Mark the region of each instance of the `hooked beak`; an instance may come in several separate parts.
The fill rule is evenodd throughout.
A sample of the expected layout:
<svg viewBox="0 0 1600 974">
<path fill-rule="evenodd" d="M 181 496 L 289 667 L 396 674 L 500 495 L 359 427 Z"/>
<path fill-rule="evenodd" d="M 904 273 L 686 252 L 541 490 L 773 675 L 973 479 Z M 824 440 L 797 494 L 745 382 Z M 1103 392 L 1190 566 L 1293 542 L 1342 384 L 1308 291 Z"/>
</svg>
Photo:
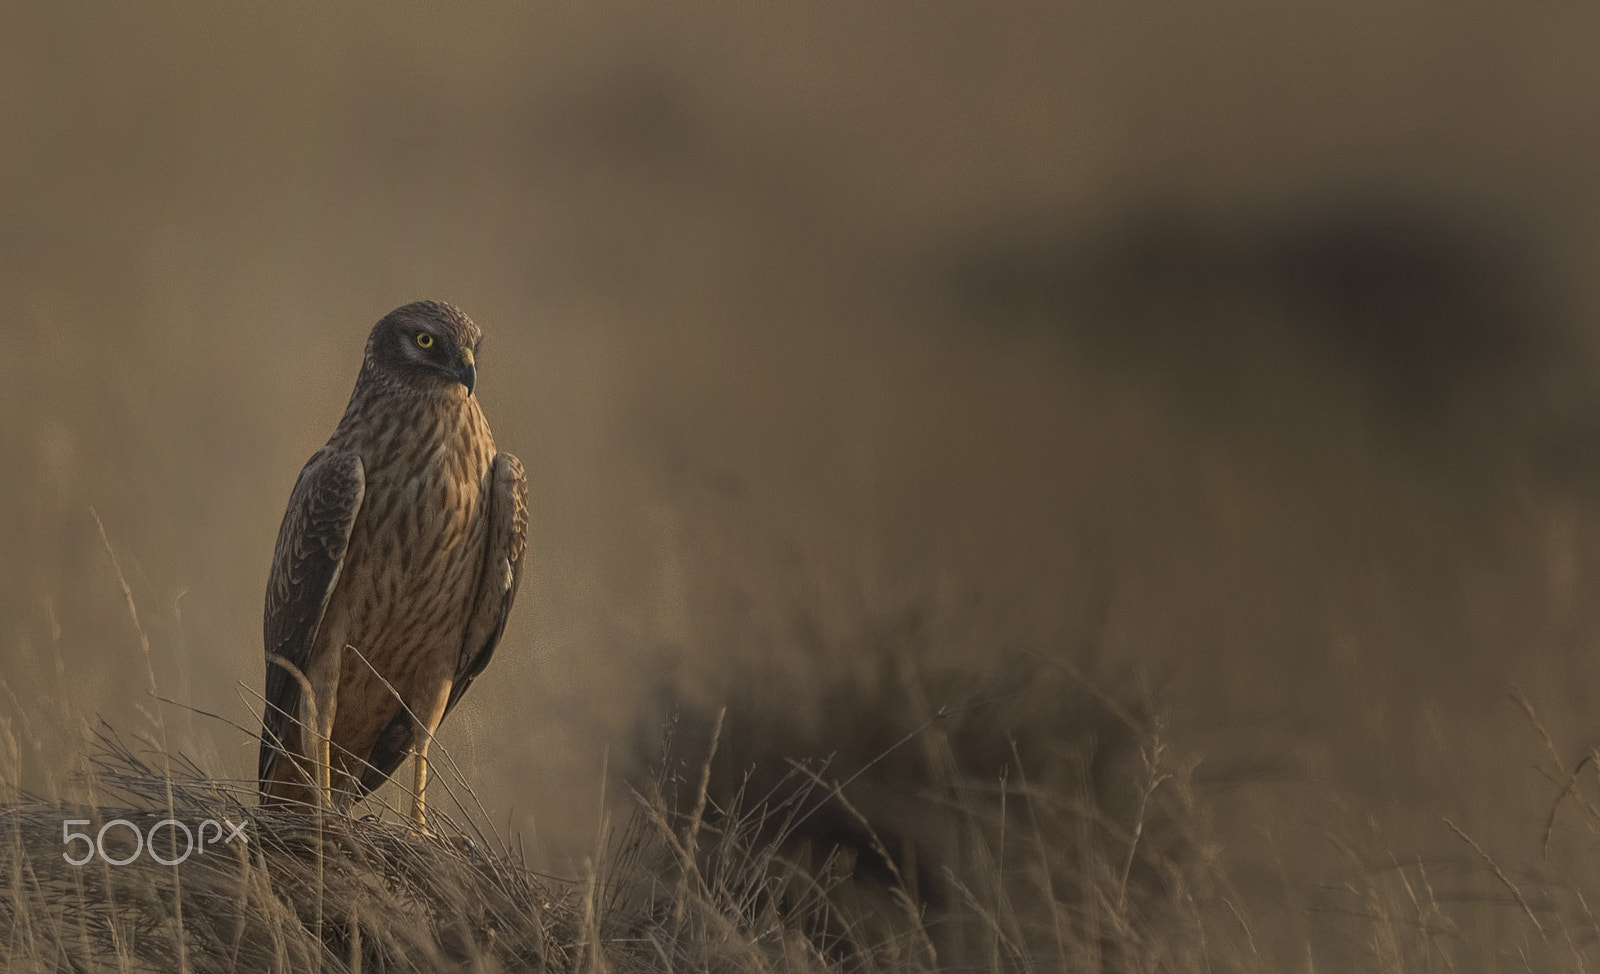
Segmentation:
<svg viewBox="0 0 1600 974">
<path fill-rule="evenodd" d="M 462 348 L 461 353 L 461 366 L 457 374 L 457 378 L 465 386 L 469 396 L 473 394 L 476 379 L 475 357 L 472 348 Z"/>
</svg>

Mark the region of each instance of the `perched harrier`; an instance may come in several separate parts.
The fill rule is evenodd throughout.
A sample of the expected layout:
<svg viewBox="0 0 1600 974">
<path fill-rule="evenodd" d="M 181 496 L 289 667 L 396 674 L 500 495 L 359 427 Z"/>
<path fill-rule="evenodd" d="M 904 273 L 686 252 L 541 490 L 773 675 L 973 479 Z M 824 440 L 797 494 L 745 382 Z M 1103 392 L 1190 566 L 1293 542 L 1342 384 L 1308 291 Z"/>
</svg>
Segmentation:
<svg viewBox="0 0 1600 974">
<path fill-rule="evenodd" d="M 292 491 L 276 545 L 265 601 L 266 707 L 259 758 L 261 800 L 346 807 L 386 781 L 409 752 L 415 756 L 413 819 L 423 826 L 428 746 L 437 727 L 489 661 L 501 636 L 521 578 L 527 524 L 525 475 L 517 458 L 497 451 L 473 390 L 480 329 L 463 312 L 448 304 L 423 300 L 397 309 L 374 326 L 347 410 L 326 445 L 309 459 Z"/>
</svg>

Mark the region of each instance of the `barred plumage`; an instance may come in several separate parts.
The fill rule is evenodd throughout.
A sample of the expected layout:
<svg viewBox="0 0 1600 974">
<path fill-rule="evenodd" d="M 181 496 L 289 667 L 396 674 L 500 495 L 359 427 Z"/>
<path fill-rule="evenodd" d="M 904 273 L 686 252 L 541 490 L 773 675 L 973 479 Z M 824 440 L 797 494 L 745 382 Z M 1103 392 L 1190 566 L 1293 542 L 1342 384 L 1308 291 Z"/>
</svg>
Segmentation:
<svg viewBox="0 0 1600 974">
<path fill-rule="evenodd" d="M 473 391 L 480 329 L 457 308 L 437 302 L 418 302 L 395 310 L 373 327 L 350 403 L 328 443 L 308 461 L 291 496 L 276 547 L 267 592 L 264 631 L 267 664 L 266 709 L 258 770 L 262 800 L 346 805 L 385 782 L 408 752 L 417 755 L 414 818 L 423 822 L 427 746 L 436 728 L 495 651 L 520 581 L 527 526 L 524 474 L 515 456 L 498 453 Z M 327 778 L 318 778 L 317 740 L 327 746 Z"/>
</svg>

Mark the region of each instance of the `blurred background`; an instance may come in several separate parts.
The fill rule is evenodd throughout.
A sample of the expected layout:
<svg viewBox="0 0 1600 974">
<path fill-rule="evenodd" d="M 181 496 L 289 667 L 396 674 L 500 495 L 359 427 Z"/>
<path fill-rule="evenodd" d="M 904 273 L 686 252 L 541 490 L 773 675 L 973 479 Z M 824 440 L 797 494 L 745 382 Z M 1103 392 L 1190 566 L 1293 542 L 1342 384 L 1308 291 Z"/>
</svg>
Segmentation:
<svg viewBox="0 0 1600 974">
<path fill-rule="evenodd" d="M 709 709 L 756 688 L 814 725 L 813 703 L 907 630 L 912 654 L 980 670 L 1004 651 L 1036 654 L 1146 688 L 1211 815 L 1217 855 L 1273 937 L 1298 943 L 1318 921 L 1315 891 L 1365 867 L 1351 834 L 1401 861 L 1462 858 L 1446 816 L 1512 869 L 1561 873 L 1538 848 L 1556 790 L 1536 770 L 1544 748 L 1510 692 L 1526 693 L 1569 767 L 1600 740 L 1600 347 L 1599 12 L 1587 6 L 1389 3 L 1282 4 L 718 5 L 130 7 L 11 3 L 0 12 L 0 706 L 24 789 L 57 792 L 93 720 L 161 737 L 224 778 L 253 775 L 262 593 L 274 536 L 295 474 L 338 421 L 373 321 L 420 296 L 456 302 L 485 328 L 479 394 L 500 446 L 527 464 L 533 507 L 531 568 L 496 661 L 446 726 L 442 739 L 490 811 L 554 869 L 593 854 L 599 808 L 620 803 L 674 707 Z"/>
</svg>

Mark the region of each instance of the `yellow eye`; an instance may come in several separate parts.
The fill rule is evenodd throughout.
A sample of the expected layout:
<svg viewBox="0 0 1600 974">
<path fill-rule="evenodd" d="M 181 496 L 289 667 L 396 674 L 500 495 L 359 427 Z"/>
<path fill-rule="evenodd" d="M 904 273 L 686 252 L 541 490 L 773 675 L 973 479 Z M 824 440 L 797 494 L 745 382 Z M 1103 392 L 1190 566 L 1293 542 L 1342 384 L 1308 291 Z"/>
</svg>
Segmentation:
<svg viewBox="0 0 1600 974">
<path fill-rule="evenodd" d="M 434 343 L 434 337 L 425 332 L 417 334 L 415 339 L 416 343 L 420 348 L 427 349 L 431 347 Z"/>
</svg>

